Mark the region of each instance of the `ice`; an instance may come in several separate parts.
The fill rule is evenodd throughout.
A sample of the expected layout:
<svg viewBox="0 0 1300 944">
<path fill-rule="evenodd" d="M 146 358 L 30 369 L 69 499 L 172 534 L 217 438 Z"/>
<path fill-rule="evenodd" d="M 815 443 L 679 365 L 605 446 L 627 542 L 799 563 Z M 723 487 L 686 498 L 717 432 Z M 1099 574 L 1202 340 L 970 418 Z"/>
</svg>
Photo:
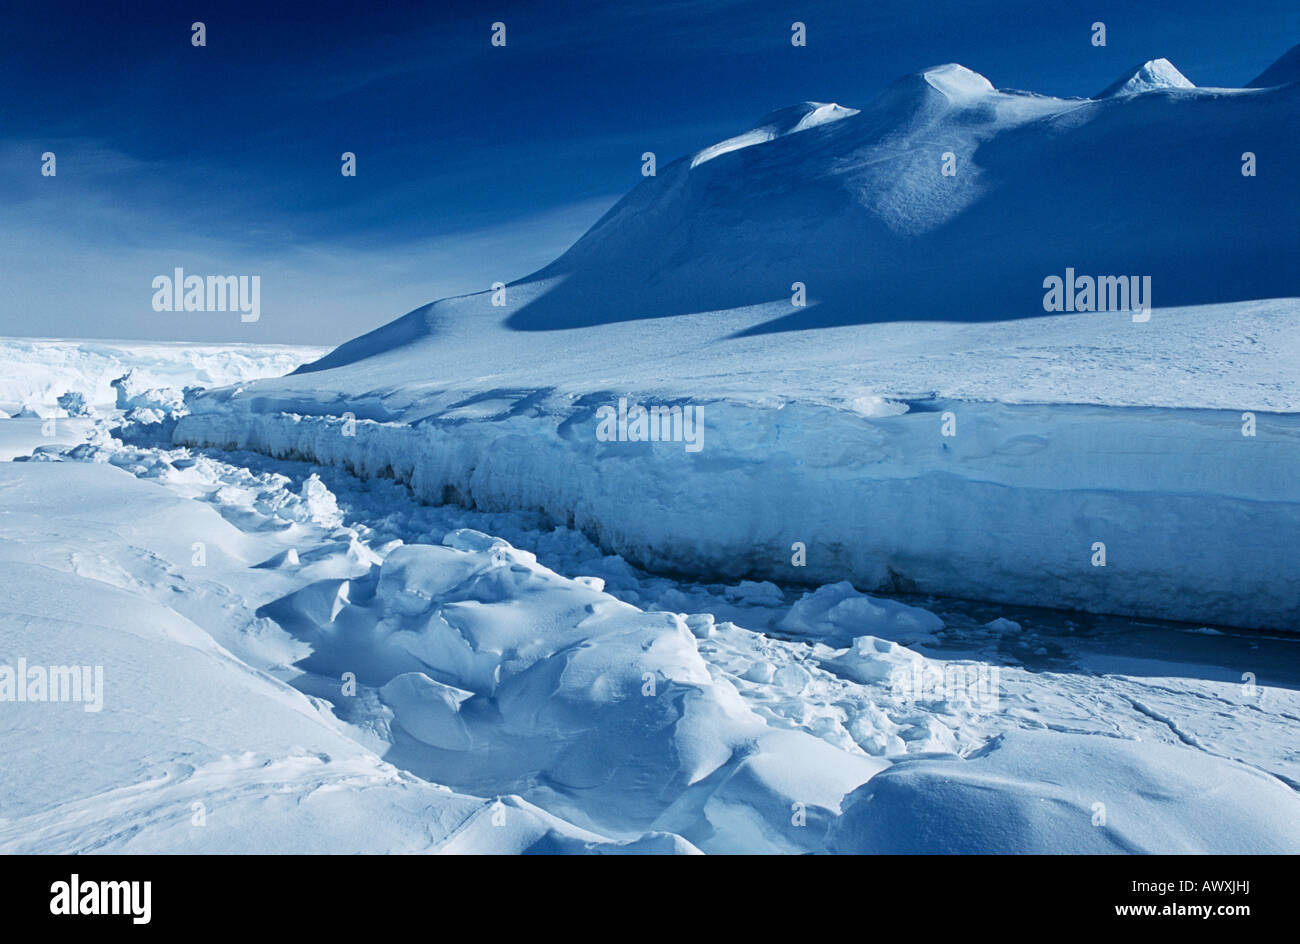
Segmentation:
<svg viewBox="0 0 1300 944">
<path fill-rule="evenodd" d="M 1292 690 L 1265 686 L 1247 727 L 1230 694 L 1237 685 L 1166 677 L 1175 667 L 1096 662 L 1083 674 L 1039 674 L 1003 667 L 1000 710 L 950 696 L 920 701 L 897 684 L 916 668 L 941 677 L 974 664 L 938 654 L 953 645 L 954 621 L 969 640 L 1025 636 L 1030 648 L 1058 638 L 968 621 L 832 585 L 789 601 L 751 582 L 700 588 L 643 574 L 578 538 L 524 524 L 526 517 L 415 505 L 391 480 L 368 483 L 334 471 L 247 456 L 251 468 L 199 453 L 101 440 L 39 470 L 59 470 L 60 480 L 29 478 L 17 490 L 1 488 L 12 529 L 4 535 L 20 558 L 31 556 L 54 524 L 38 486 L 86 496 L 61 510 L 79 521 L 76 564 L 81 574 L 177 608 L 253 671 L 290 677 L 317 711 L 343 719 L 343 731 L 400 772 L 457 789 L 475 824 L 433 844 L 445 851 L 628 851 L 815 851 L 854 841 L 842 799 L 905 756 L 946 752 L 954 765 L 1018 729 L 1088 731 L 1087 739 L 1111 739 L 1116 729 L 1185 754 L 1220 754 L 1299 783 L 1300 771 L 1286 760 L 1287 715 L 1300 709 Z M 305 849 L 415 849 L 429 845 L 401 792 L 370 786 L 355 808 L 391 824 L 380 835 L 318 825 L 315 798 L 287 821 L 281 807 L 256 807 L 257 791 L 311 790 L 329 782 L 343 799 L 372 778 L 334 780 L 320 761 L 257 754 L 221 770 L 223 790 L 248 797 L 251 821 L 280 817 L 260 840 L 192 833 L 183 817 L 125 848 L 263 849 L 273 841 Z M 62 829 L 56 848 L 78 849 L 138 806 L 115 806 L 90 783 L 79 808 L 97 810 L 103 825 Z M 835 634 L 908 616 L 928 642 L 859 638 L 836 649 Z M 597 571 L 614 576 L 628 597 L 683 604 L 695 613 L 646 612 L 577 577 Z M 823 637 L 785 641 L 713 616 L 732 612 L 756 626 L 779 626 L 792 611 Z M 307 512 L 314 475 L 345 517 L 342 526 L 319 523 Z M 18 819 L 11 841 L 31 830 L 49 837 L 66 806 Z M 576 575 L 566 579 L 495 533 L 511 532 Z M 1264 829 L 1254 813 L 1242 812 L 1243 847 Z M 134 743 L 166 742 L 167 724 L 161 719 Z M 1182 849 L 1186 836 L 1177 832 L 1166 845 L 1148 836 L 1152 850 Z M 493 823 L 528 809 L 527 830 Z M 194 538 L 207 544 L 206 567 L 193 568 Z M 358 676 L 356 695 L 340 694 L 345 671 Z M 183 682 L 198 699 L 208 683 L 199 675 Z M 73 482 L 64 468 L 111 477 Z M 650 769 L 658 786 L 649 800 L 641 788 Z M 1069 826 L 1046 820 L 1041 830 L 1069 833 Z M 1055 781 L 1072 768 L 1063 760 L 1049 772 Z M 1103 751 L 1095 761 L 1104 768 L 1121 762 Z M 1048 834 L 1025 828 L 1030 847 Z M 195 520 L 189 504 L 218 514 Z M 641 695 L 650 670 L 657 695 Z M 168 805 L 196 794 L 178 787 Z M 183 497 L 160 504 L 158 488 Z M 122 467 L 144 480 L 133 489 Z M 265 718 L 266 733 L 284 723 Z"/>
<path fill-rule="evenodd" d="M 80 393 L 91 406 L 113 405 L 117 398 L 111 382 L 133 369 L 141 388 L 181 387 L 186 385 L 219 386 L 260 377 L 280 375 L 325 352 L 321 347 L 238 344 L 229 345 L 120 341 L 0 338 L 0 405 L 16 407 L 27 402 L 53 405 L 60 393 Z"/>
<path fill-rule="evenodd" d="M 922 656 L 892 641 L 869 636 L 861 636 L 854 639 L 848 651 L 827 662 L 827 666 L 840 674 L 863 683 L 875 683 L 887 681 L 899 674 L 910 672 L 914 666 L 923 662 Z"/>
<path fill-rule="evenodd" d="M 78 416 L 94 416 L 94 408 L 87 403 L 84 395 L 78 392 L 71 391 L 61 395 L 57 399 L 57 404 L 69 417 Z"/>
<path fill-rule="evenodd" d="M 943 627 L 943 622 L 931 612 L 891 600 L 874 598 L 860 593 L 846 580 L 832 585 L 826 585 L 804 595 L 776 627 L 784 632 L 834 642 L 843 642 L 856 636 L 870 634 L 908 643 L 934 641 L 933 633 Z"/>
<path fill-rule="evenodd" d="M 970 758 L 906 759 L 871 780 L 845 802 L 845 812 L 832 827 L 831 847 L 838 852 L 1093 854 L 1104 853 L 1257 854 L 1293 853 L 1300 845 L 1300 801 L 1292 789 L 1272 778 L 1233 762 L 1157 744 L 1112 737 L 1085 737 L 1073 734 L 1023 731 L 1004 736 Z"/>
</svg>

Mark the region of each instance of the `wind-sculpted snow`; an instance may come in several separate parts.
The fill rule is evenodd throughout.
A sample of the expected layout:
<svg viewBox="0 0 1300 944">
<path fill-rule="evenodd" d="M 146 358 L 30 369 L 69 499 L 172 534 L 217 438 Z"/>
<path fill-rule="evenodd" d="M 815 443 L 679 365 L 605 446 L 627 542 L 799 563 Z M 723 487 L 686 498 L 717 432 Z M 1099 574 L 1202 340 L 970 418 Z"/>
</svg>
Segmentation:
<svg viewBox="0 0 1300 944">
<path fill-rule="evenodd" d="M 836 821 L 831 843 L 834 851 L 858 853 L 980 853 L 1085 854 L 1166 852 L 1180 854 L 1290 854 L 1300 847 L 1300 797 L 1282 782 L 1239 764 L 1162 745 L 1075 734 L 1021 731 L 1003 736 L 959 763 L 955 758 L 908 759 L 874 778 L 847 800 L 845 814 Z M 1269 822 L 1264 824 L 1252 811 L 1272 810 Z"/>
<path fill-rule="evenodd" d="M 1149 61 L 1136 68 L 1131 75 L 1119 79 L 1100 93 L 1095 98 L 1105 98 L 1119 95 L 1140 94 L 1157 89 L 1179 88 L 1190 89 L 1196 87 L 1175 67 L 1165 58 Z"/>
<path fill-rule="evenodd" d="M 1099 99 L 1061 99 L 993 87 L 985 77 L 953 63 L 905 76 L 857 110 L 812 102 L 778 111 L 750 131 L 660 168 L 631 191 L 554 263 L 508 286 L 507 310 L 439 301 L 346 344 L 306 370 L 321 370 L 413 346 L 422 338 L 456 336 L 465 320 L 502 318 L 512 331 L 534 332 L 705 313 L 715 325 L 740 320 L 735 330 L 756 333 L 899 321 L 993 321 L 1042 315 L 1042 280 L 1069 265 L 1081 273 L 1150 275 L 1161 308 L 1300 295 L 1298 197 L 1286 172 L 1240 174 L 1243 151 L 1265 156 L 1273 169 L 1295 166 L 1300 159 L 1294 116 L 1300 106 L 1292 51 L 1264 75 L 1269 88 L 1195 89 L 1167 60 L 1154 60 L 1125 75 Z M 806 285 L 807 306 L 791 310 L 789 301 L 794 281 Z M 666 324 L 652 343 L 671 349 L 678 328 Z M 738 319 L 718 314 L 767 305 Z"/>
<path fill-rule="evenodd" d="M 783 135 L 795 133 L 858 113 L 855 109 L 848 109 L 833 103 L 806 102 L 799 105 L 779 110 L 767 116 L 751 130 L 704 149 L 691 158 L 690 167 L 694 168 L 723 154 L 766 142 Z"/>
<path fill-rule="evenodd" d="M 324 702 L 304 696 L 267 673 L 278 659 L 294 659 L 294 640 L 265 621 L 245 623 L 252 615 L 236 587 L 254 597 L 292 578 L 274 574 L 252 580 L 246 567 L 261 541 L 241 533 L 201 503 L 173 497 L 108 465 L 69 463 L 0 464 L 0 578 L 9 589 L 0 618 L 6 672 L 20 656 L 30 665 L 93 666 L 99 670 L 98 711 L 45 699 L 14 704 L 12 677 L 1 682 L 0 742 L 6 761 L 0 808 L 0 849 L 12 853 L 311 853 L 365 852 L 694 851 L 681 838 L 624 834 L 619 843 L 572 825 L 517 797 L 485 798 L 457 794 L 397 769 L 352 739 Z M 195 567 L 190 544 L 199 537 L 211 554 L 203 568 Z M 212 632 L 230 639 L 247 663 L 213 640 Z"/>
<path fill-rule="evenodd" d="M 1125 77 L 1096 100 L 1055 98 L 993 88 L 986 78 L 955 64 L 937 67 L 903 78 L 859 110 L 790 134 L 770 123 L 659 169 L 635 188 L 554 263 L 511 286 L 517 296 L 506 322 L 515 331 L 541 331 L 737 308 L 788 299 L 795 280 L 806 284 L 809 305 L 749 330 L 780 331 L 892 320 L 938 319 L 964 322 L 1028 317 L 1041 312 L 1043 278 L 1067 265 L 1092 273 L 1137 273 L 1151 277 L 1162 305 L 1192 305 L 1299 294 L 1296 190 L 1283 172 L 1241 177 L 1241 152 L 1263 154 L 1276 169 L 1295 165 L 1300 154 L 1293 118 L 1300 106 L 1300 86 L 1259 89 L 1195 89 L 1165 60 L 1155 60 Z M 420 333 L 414 324 L 410 334 L 383 329 L 371 338 L 371 354 Z"/>
<path fill-rule="evenodd" d="M 391 552 L 376 574 L 323 588 L 340 603 L 322 612 L 314 585 L 263 610 L 313 648 L 303 667 L 328 677 L 355 670 L 361 683 L 376 688 L 400 735 L 388 757 L 457 788 L 529 795 L 560 816 L 607 835 L 664 830 L 682 835 L 706 851 L 796 851 L 817 848 L 841 797 L 885 765 L 857 751 L 847 754 L 808 734 L 772 729 L 748 708 L 732 686 L 712 679 L 684 617 L 669 613 L 644 613 L 584 581 L 565 579 L 537 564 L 535 557 L 479 532 L 455 531 L 440 546 L 407 545 Z M 796 823 L 795 809 L 803 811 L 808 824 Z"/>
</svg>

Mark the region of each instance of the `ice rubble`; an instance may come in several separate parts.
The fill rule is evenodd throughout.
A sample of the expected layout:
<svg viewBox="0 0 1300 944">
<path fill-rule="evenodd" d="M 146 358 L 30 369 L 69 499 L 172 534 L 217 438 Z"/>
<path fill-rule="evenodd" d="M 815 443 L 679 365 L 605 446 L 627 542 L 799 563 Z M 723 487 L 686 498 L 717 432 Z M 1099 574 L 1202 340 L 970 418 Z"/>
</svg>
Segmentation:
<svg viewBox="0 0 1300 944">
<path fill-rule="evenodd" d="M 692 456 L 675 444 L 599 443 L 588 406 L 555 416 L 526 412 L 482 422 L 379 423 L 362 419 L 348 436 L 337 419 L 243 409 L 248 401 L 202 398 L 176 428 L 177 442 L 251 449 L 282 457 L 304 457 L 406 482 L 427 502 L 457 501 L 482 510 L 536 509 L 581 531 L 600 545 L 647 569 L 737 579 L 754 576 L 815 585 L 848 579 L 857 587 L 1280 629 L 1300 628 L 1300 568 L 1288 566 L 1300 541 L 1300 500 L 1293 486 L 1300 416 L 1262 417 L 1255 438 L 1242 437 L 1240 413 L 949 403 L 868 421 L 849 411 L 791 405 L 778 410 L 709 403 L 709 449 Z M 951 410 L 963 431 L 949 440 L 941 435 L 942 415 Z M 798 567 L 790 550 L 796 541 L 807 545 L 807 560 Z M 1105 545 L 1105 564 L 1098 565 L 1097 543 Z"/>
<path fill-rule="evenodd" d="M 353 670 L 361 683 L 375 688 L 404 735 L 390 756 L 426 755 L 408 766 L 435 771 L 438 780 L 461 790 L 490 783 L 494 792 L 526 794 L 557 815 L 607 836 L 660 830 L 679 834 L 706 851 L 807 851 L 817 848 L 842 796 L 884 766 L 860 751 L 844 752 L 809 734 L 772 728 L 750 710 L 731 685 L 713 680 L 682 615 L 643 612 L 584 582 L 566 579 L 538 565 L 534 556 L 479 532 L 461 530 L 447 535 L 443 546 L 406 545 L 390 552 L 375 576 L 311 586 L 266 608 L 266 614 L 310 644 L 314 653 L 302 666 L 327 677 Z M 343 604 L 320 610 L 318 588 Z M 810 825 L 794 822 L 795 803 Z"/>
<path fill-rule="evenodd" d="M 112 405 L 116 399 L 112 381 L 133 368 L 144 387 L 179 387 L 191 384 L 218 386 L 285 373 L 304 361 L 325 353 L 323 348 L 304 346 L 233 344 L 228 345 L 131 341 L 0 338 L 0 405 L 53 404 L 57 396 L 70 392 L 82 395 L 90 406 Z"/>
<path fill-rule="evenodd" d="M 10 590 L 0 616 L 7 665 L 16 654 L 51 665 L 88 664 L 103 667 L 104 710 L 87 714 L 76 704 L 8 703 L 0 714 L 0 747 L 7 759 L 0 803 L 0 849 L 10 853 L 137 853 L 540 852 L 692 852 L 680 837 L 627 835 L 617 841 L 574 826 L 516 796 L 482 797 L 460 795 L 402 772 L 357 742 L 324 706 L 271 677 L 267 660 L 291 655 L 285 641 L 263 628 L 261 641 L 235 658 L 211 634 L 239 638 L 251 613 L 234 586 L 256 595 L 287 585 L 281 574 L 250 581 L 247 560 L 263 541 L 242 534 L 201 503 L 175 498 L 106 464 L 0 464 L 0 486 L 6 513 L 0 528 L 0 578 Z M 193 565 L 191 543 L 201 537 L 211 551 L 202 570 Z"/>
</svg>

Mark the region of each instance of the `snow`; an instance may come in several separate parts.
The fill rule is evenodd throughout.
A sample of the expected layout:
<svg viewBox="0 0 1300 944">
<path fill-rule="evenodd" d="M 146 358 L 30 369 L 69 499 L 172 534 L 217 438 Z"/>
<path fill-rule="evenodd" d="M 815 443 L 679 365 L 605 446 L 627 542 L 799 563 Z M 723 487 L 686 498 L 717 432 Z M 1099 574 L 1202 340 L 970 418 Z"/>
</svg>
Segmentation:
<svg viewBox="0 0 1300 944">
<path fill-rule="evenodd" d="M 139 382 L 146 388 L 181 387 L 188 385 L 221 386 L 262 377 L 278 376 L 323 353 L 325 349 L 307 346 L 232 344 L 226 345 L 158 342 L 0 338 L 0 406 L 43 405 L 52 407 L 59 396 L 70 392 L 80 394 L 88 405 L 99 406 L 115 404 L 117 397 L 110 383 L 134 368 Z"/>
<path fill-rule="evenodd" d="M 847 790 L 881 766 L 859 754 L 840 754 L 812 735 L 770 731 L 728 684 L 713 681 L 682 616 L 645 612 L 538 566 L 534 556 L 480 533 L 460 530 L 447 535 L 443 547 L 410 545 L 395 549 L 381 567 L 371 595 L 353 579 L 342 599 L 353 600 L 328 619 L 298 620 L 295 597 L 268 611 L 278 623 L 312 643 L 311 669 L 335 677 L 350 666 L 365 666 L 358 679 L 377 688 L 398 733 L 395 752 L 435 756 L 439 780 L 460 789 L 489 780 L 497 792 L 526 792 L 543 783 L 545 808 L 608 836 L 669 827 L 703 849 L 793 851 L 812 848 L 801 838 L 771 839 L 771 846 L 730 831 L 730 781 L 747 770 L 752 755 L 773 752 L 783 763 L 815 758 L 822 768 L 801 793 L 765 774 L 746 784 L 747 803 L 770 812 L 760 816 L 761 829 L 780 835 L 791 803 L 802 799 L 832 809 Z M 704 806 L 704 815 L 672 809 Z"/>
<path fill-rule="evenodd" d="M 85 438 L 93 425 L 93 420 L 86 418 L 60 418 L 56 415 L 52 424 L 33 411 L 25 414 L 8 418 L 0 418 L 0 462 L 9 461 L 17 457 L 26 456 L 39 447 L 75 446 Z"/>
<path fill-rule="evenodd" d="M 1160 58 L 1148 61 L 1134 69 L 1127 78 L 1122 77 L 1095 97 L 1099 99 L 1122 95 L 1139 94 L 1158 89 L 1190 89 L 1195 87 L 1168 59 Z"/>
<path fill-rule="evenodd" d="M 1169 829 L 1093 839 L 1068 817 L 1030 819 L 1011 834 L 973 833 L 971 846 L 1040 848 L 1050 842 L 1164 850 L 1285 848 L 1291 837 L 1272 828 L 1288 784 L 1300 783 L 1289 743 L 1300 702 L 1300 654 L 1264 636 L 1157 634 L 1151 656 L 1115 657 L 1115 639 L 1144 638 L 1134 624 L 1097 643 L 1021 613 L 1007 653 L 1007 621 L 870 596 L 841 583 L 799 595 L 767 582 L 691 585 L 643 573 L 533 512 L 490 513 L 416 504 L 399 483 L 252 455 L 122 443 L 102 433 L 116 421 L 105 417 L 80 447 L 46 447 L 29 462 L 0 466 L 0 573 L 20 592 L 0 617 L 0 633 L 33 662 L 102 664 L 105 686 L 104 722 L 67 725 L 68 753 L 31 750 L 35 729 L 15 714 L 0 735 L 7 756 L 27 756 L 0 826 L 0 849 L 83 851 L 793 852 L 884 847 L 902 833 L 879 836 L 863 824 L 859 796 L 880 778 L 942 754 L 941 783 L 955 783 L 950 767 L 983 785 L 986 760 L 1023 732 L 1051 732 L 1041 769 L 998 769 L 999 801 L 1014 810 L 1032 804 L 1050 782 L 1071 798 L 1089 797 L 1096 778 L 1119 775 L 1156 799 L 1134 811 L 1103 793 L 1116 831 L 1138 814 Z M 1182 782 L 1191 770 L 1203 785 L 1224 779 L 1237 806 L 1219 829 L 1192 788 L 1156 792 L 1152 784 Z M 1242 657 L 1261 673 L 1256 695 L 1244 696 L 1227 650 L 1241 640 L 1268 650 Z M 964 799 L 927 787 L 905 805 L 947 815 Z M 954 689 L 951 683 L 1002 663 L 992 690 Z M 35 705 L 48 732 L 79 706 Z M 1050 649 L 1045 671 L 1018 668 L 1016 657 Z M 93 776 L 69 774 L 79 756 L 97 758 Z M 936 693 L 905 686 L 918 676 L 949 685 Z M 356 693 L 342 693 L 345 671 L 356 675 Z M 1184 663 L 1191 642 L 1212 648 Z M 202 803 L 207 826 L 194 826 L 194 803 Z"/>
<path fill-rule="evenodd" d="M 1280 629 L 1300 628 L 1300 571 L 1289 564 L 1300 537 L 1300 508 L 1293 475 L 1300 424 L 1293 413 L 1257 413 L 1255 436 L 1242 436 L 1242 411 L 982 403 L 940 399 L 911 402 L 907 413 L 866 419 L 856 411 L 796 402 L 774 407 L 705 399 L 706 448 L 693 454 L 674 444 L 598 442 L 594 409 L 608 397 L 574 397 L 525 388 L 488 420 L 443 419 L 431 402 L 418 425 L 360 419 L 349 437 L 338 419 L 299 413 L 264 412 L 265 399 L 203 397 L 176 427 L 177 442 L 248 449 L 342 465 L 366 475 L 394 476 L 431 503 L 453 500 L 487 511 L 531 508 L 575 527 L 601 546 L 649 570 L 820 584 L 848 580 L 864 590 L 902 590 L 1016 603 Z M 807 560 L 797 565 L 790 550 L 796 541 L 807 545 Z M 955 437 L 941 435 L 948 413 L 957 423 Z M 1098 541 L 1107 547 L 1104 567 L 1095 562 Z"/>
<path fill-rule="evenodd" d="M 1131 648 L 1136 624 L 1095 642 L 1021 614 L 1007 654 L 1008 618 L 982 619 L 866 595 L 841 583 L 801 595 L 752 581 L 704 587 L 641 574 L 565 529 L 538 528 L 538 517 L 416 505 L 396 482 L 252 456 L 129 445 L 100 436 L 84 447 L 39 452 L 50 460 L 0 466 L 4 576 L 26 589 L 0 620 L 5 649 L 39 662 L 104 664 L 106 718 L 134 718 L 128 728 L 70 726 L 68 745 L 85 755 L 113 752 L 91 778 L 64 775 L 78 753 L 27 752 L 32 726 L 0 728 L 0 744 L 28 758 L 0 832 L 0 848 L 72 850 L 566 852 L 795 852 L 881 849 L 931 834 L 904 829 L 910 818 L 984 814 L 958 785 L 1013 813 L 945 839 L 972 849 L 1258 850 L 1300 848 L 1275 822 L 1300 774 L 1289 746 L 1300 701 L 1300 653 L 1266 637 L 1168 633 L 1152 637 L 1160 663 Z M 1239 639 L 1270 649 L 1243 657 L 1262 673 L 1256 694 L 1244 694 L 1232 662 L 1213 667 Z M 862 794 L 873 784 L 904 809 L 885 823 L 863 823 Z M 1002 669 L 991 690 L 951 687 L 991 662 Z M 996 757 L 1029 732 L 1037 767 Z M 1203 792 L 1211 784 L 1232 803 L 1230 817 L 1209 819 Z M 1093 796 L 1108 804 L 1111 832 L 1090 833 Z M 1014 657 L 1051 647 L 1047 672 L 1018 667 Z M 950 685 L 932 694 L 900 684 L 921 674 Z M 1060 815 L 1032 815 L 1044 796 L 1061 797 Z M 344 520 L 319 520 L 311 506 L 325 500 Z M 1176 661 L 1195 639 L 1205 663 Z M 208 827 L 192 825 L 194 801 L 203 803 Z M 76 781 L 59 791 L 35 791 L 45 780 Z M 344 671 L 356 674 L 356 694 L 340 692 Z M 42 645 L 25 627 L 42 615 Z M 194 541 L 204 542 L 205 563 L 195 567 Z M 542 567 L 543 553 L 573 577 Z M 483 529 L 533 545 L 528 552 Z"/>
<path fill-rule="evenodd" d="M 868 632 L 910 644 L 935 641 L 933 633 L 942 627 L 942 621 L 926 610 L 889 600 L 872 598 L 855 590 L 849 582 L 826 585 L 806 594 L 792 606 L 777 628 L 786 633 L 848 645 L 854 635 Z M 864 640 L 872 637 L 860 636 Z"/>
<path fill-rule="evenodd" d="M 46 703 L 6 704 L 0 715 L 0 740 L 8 759 L 0 808 L 0 847 L 7 852 L 422 852 L 472 845 L 478 851 L 521 852 L 540 842 L 602 843 L 601 838 L 571 826 L 516 798 L 502 804 L 500 829 L 488 825 L 495 801 L 458 795 L 401 772 L 356 742 L 321 704 L 233 656 L 180 609 L 214 629 L 218 611 L 249 604 L 230 594 L 231 585 L 266 594 L 275 580 L 251 581 L 245 566 L 255 544 L 204 505 L 174 497 L 109 466 L 72 463 L 0 465 L 0 489 L 6 512 L 0 549 L 0 573 L 8 590 L 0 621 L 7 657 L 23 653 L 30 664 L 87 664 L 103 667 L 103 711 L 87 713 L 79 705 Z M 200 538 L 209 546 L 208 569 L 198 578 L 189 542 Z M 266 631 L 262 645 L 287 658 L 292 650 L 288 636 Z"/>
<path fill-rule="evenodd" d="M 727 153 L 769 141 L 784 135 L 791 134 L 839 120 L 857 113 L 857 109 L 849 109 L 834 103 L 805 102 L 799 105 L 776 111 L 767 116 L 754 128 L 740 135 L 723 141 L 702 150 L 691 158 L 690 164 L 692 168 Z"/>
<path fill-rule="evenodd" d="M 954 757 L 906 759 L 874 778 L 845 801 L 845 813 L 834 824 L 831 849 L 845 853 L 1146 854 L 1155 852 L 1183 854 L 1287 854 L 1300 847 L 1300 800 L 1293 789 L 1241 765 L 1204 755 L 1124 739 L 1026 731 L 1006 735 L 962 761 Z M 1272 817 L 1260 820 L 1252 811 L 1270 809 Z M 1072 772 L 1066 783 L 1060 776 L 1062 769 Z"/>
<path fill-rule="evenodd" d="M 658 169 L 551 266 L 508 287 L 503 308 L 490 292 L 435 302 L 336 350 L 0 340 L 0 455 L 0 608 L 0 750 L 9 761 L 0 800 L 0 852 L 804 853 L 811 852 L 1263 853 L 1300 851 L 1295 719 L 1300 716 L 1300 491 L 1300 301 L 1295 290 L 1294 192 L 1280 174 L 1247 178 L 1210 143 L 1246 139 L 1275 166 L 1294 165 L 1296 88 L 1194 89 L 1160 59 L 1120 78 L 1116 95 L 1067 100 L 996 89 L 984 76 L 950 63 L 904 77 L 859 109 L 809 102 L 769 114 L 753 130 Z M 1156 303 L 1147 321 L 1123 312 L 1044 314 L 1041 284 L 1064 270 L 1155 274 Z M 694 411 L 700 439 L 598 437 L 598 417 L 620 401 Z M 17 698 L 16 666 L 85 667 L 103 680 L 94 705 Z M 805 282 L 809 306 L 790 305 L 793 282 Z"/>
</svg>

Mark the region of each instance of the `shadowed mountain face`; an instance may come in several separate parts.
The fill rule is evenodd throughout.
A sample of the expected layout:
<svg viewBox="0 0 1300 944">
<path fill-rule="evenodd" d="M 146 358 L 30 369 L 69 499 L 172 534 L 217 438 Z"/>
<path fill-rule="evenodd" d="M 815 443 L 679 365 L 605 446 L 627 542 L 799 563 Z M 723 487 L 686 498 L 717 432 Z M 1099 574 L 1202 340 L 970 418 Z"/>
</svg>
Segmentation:
<svg viewBox="0 0 1300 944">
<path fill-rule="evenodd" d="M 769 137 L 764 132 L 712 156 L 682 159 L 641 183 L 559 260 L 519 284 L 556 280 L 508 320 L 518 330 L 542 330 L 721 309 L 790 299 L 794 281 L 806 284 L 809 304 L 757 331 L 900 319 L 987 320 L 1043 314 L 1043 279 L 1071 267 L 1082 275 L 1151 275 L 1156 305 L 1185 305 L 1295 294 L 1300 288 L 1296 267 L 1296 193 L 1285 172 L 1300 155 L 1294 119 L 1300 99 L 1298 86 L 1245 91 L 1183 89 L 1172 66 L 1147 63 L 1099 100 L 1062 100 L 995 90 L 983 77 L 956 65 L 938 67 L 902 79 L 860 112 L 837 109 L 822 122 Z M 1254 178 L 1240 172 L 1245 151 L 1256 153 L 1261 169 Z"/>
<path fill-rule="evenodd" d="M 1292 49 L 1264 74 L 1290 83 L 1250 89 L 1197 89 L 1164 59 L 1130 69 L 1096 99 L 1060 99 L 994 88 L 986 78 L 957 64 L 935 67 L 900 79 L 860 110 L 810 101 L 773 112 L 751 130 L 664 166 L 629 193 L 553 264 L 511 285 L 506 327 L 520 331 L 547 331 L 769 304 L 773 316 L 739 332 L 753 334 L 888 321 L 992 321 L 1044 315 L 1045 278 L 1065 275 L 1150 277 L 1152 306 L 1173 307 L 1300 295 L 1300 200 L 1289 171 L 1300 163 L 1299 94 Z M 342 346 L 302 372 L 346 364 L 414 342 L 462 315 L 455 306 L 436 302 Z M 806 306 L 792 305 L 795 282 L 804 285 Z M 1246 153 L 1254 155 L 1254 176 L 1242 174 Z"/>
<path fill-rule="evenodd" d="M 1289 50 L 1262 73 L 1246 85 L 1250 88 L 1261 88 L 1272 87 L 1294 83 L 1300 80 L 1300 43 Z"/>
</svg>

